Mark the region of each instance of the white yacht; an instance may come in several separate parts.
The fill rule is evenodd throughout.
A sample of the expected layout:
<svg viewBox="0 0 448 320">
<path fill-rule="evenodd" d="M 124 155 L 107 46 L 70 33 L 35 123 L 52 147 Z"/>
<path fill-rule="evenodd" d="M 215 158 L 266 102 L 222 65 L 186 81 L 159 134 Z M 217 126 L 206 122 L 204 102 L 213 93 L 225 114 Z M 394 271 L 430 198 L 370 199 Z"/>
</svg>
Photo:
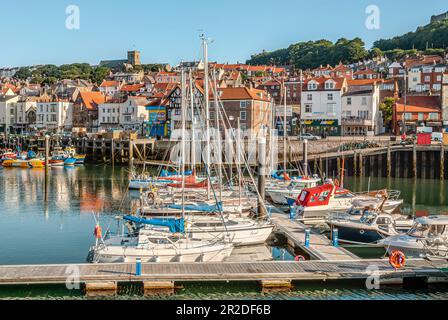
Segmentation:
<svg viewBox="0 0 448 320">
<path fill-rule="evenodd" d="M 249 218 L 239 217 L 230 217 L 232 218 L 213 216 L 189 216 L 185 222 L 185 232 L 189 238 L 204 240 L 212 240 L 222 238 L 236 246 L 241 246 L 259 244 L 265 243 L 268 238 L 271 234 L 275 226 L 270 221 L 264 220 L 254 220 Z M 153 230 L 162 231 L 160 228 L 148 225 L 146 225 L 138 231 L 143 234 L 145 234 L 155 231 Z"/>
<path fill-rule="evenodd" d="M 422 257 L 427 256 L 443 258 L 448 258 L 448 216 L 431 216 L 427 217 L 416 218 L 413 228 L 406 234 L 389 237 L 378 242 L 383 245 L 390 255 L 393 251 L 399 250 L 409 257 Z"/>
<path fill-rule="evenodd" d="M 144 262 L 220 262 L 227 258 L 231 255 L 233 248 L 231 243 L 216 239 L 212 241 L 186 238 L 183 234 L 171 234 L 151 232 L 152 233 L 142 233 L 135 236 L 125 236 L 111 237 L 101 242 L 90 249 L 88 260 L 94 263 L 128 263 L 135 262 L 137 258 Z"/>
</svg>

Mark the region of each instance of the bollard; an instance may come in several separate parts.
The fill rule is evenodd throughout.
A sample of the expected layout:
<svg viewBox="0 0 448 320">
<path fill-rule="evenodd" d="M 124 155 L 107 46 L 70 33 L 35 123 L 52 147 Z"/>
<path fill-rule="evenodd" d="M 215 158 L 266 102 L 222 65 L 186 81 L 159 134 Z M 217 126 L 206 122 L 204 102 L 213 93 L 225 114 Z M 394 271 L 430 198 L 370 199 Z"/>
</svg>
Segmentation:
<svg viewBox="0 0 448 320">
<path fill-rule="evenodd" d="M 295 207 L 294 206 L 290 206 L 290 219 L 293 220 L 295 219 L 296 215 Z"/>
<path fill-rule="evenodd" d="M 309 248 L 310 246 L 310 234 L 311 230 L 310 229 L 306 229 L 305 232 L 305 247 Z"/>
<path fill-rule="evenodd" d="M 332 243 L 334 247 L 338 247 L 339 246 L 338 235 L 338 229 L 333 229 L 332 239 Z"/>
<path fill-rule="evenodd" d="M 136 271 L 135 275 L 137 276 L 141 276 L 141 260 L 142 259 L 138 258 L 136 260 Z"/>
</svg>

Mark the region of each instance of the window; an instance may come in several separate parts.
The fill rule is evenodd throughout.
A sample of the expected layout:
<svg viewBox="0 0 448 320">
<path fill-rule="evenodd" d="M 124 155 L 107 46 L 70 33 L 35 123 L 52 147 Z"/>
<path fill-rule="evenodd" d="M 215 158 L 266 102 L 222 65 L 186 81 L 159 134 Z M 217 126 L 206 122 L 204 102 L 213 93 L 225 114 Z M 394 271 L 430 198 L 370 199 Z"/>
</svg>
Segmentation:
<svg viewBox="0 0 448 320">
<path fill-rule="evenodd" d="M 347 99 L 347 105 L 352 105 L 352 99 L 353 98 L 349 97 Z"/>
<path fill-rule="evenodd" d="M 310 82 L 308 85 L 308 89 L 310 90 L 314 90 L 317 89 L 317 84 L 313 82 Z"/>
<path fill-rule="evenodd" d="M 434 84 L 433 87 L 434 90 L 439 91 L 441 90 L 441 84 Z"/>
<path fill-rule="evenodd" d="M 329 103 L 327 106 L 327 115 L 331 116 L 335 116 L 336 114 L 336 104 L 332 103 Z"/>
<path fill-rule="evenodd" d="M 424 119 L 424 114 L 423 113 L 419 113 L 418 115 L 418 119 L 419 121 L 423 121 Z"/>
<path fill-rule="evenodd" d="M 245 121 L 247 116 L 246 111 L 241 111 L 240 114 L 240 120 L 241 120 Z"/>
<path fill-rule="evenodd" d="M 439 120 L 439 114 L 437 113 L 429 113 L 429 115 L 428 119 L 431 120 L 437 120 L 435 121 Z"/>
<path fill-rule="evenodd" d="M 438 75 L 436 79 L 437 79 L 437 82 L 441 82 L 442 80 L 442 76 L 440 75 Z"/>
<path fill-rule="evenodd" d="M 327 93 L 327 98 L 329 101 L 333 101 L 333 95 L 334 94 L 330 93 L 328 95 Z"/>
<path fill-rule="evenodd" d="M 369 111 L 358 111 L 358 117 L 361 119 L 368 119 L 369 113 Z"/>
<path fill-rule="evenodd" d="M 367 97 L 362 97 L 362 105 L 365 106 L 367 105 Z"/>
<path fill-rule="evenodd" d="M 404 119 L 407 120 L 412 120 L 412 113 L 404 113 Z"/>
<path fill-rule="evenodd" d="M 334 89 L 334 83 L 332 82 L 326 82 L 325 84 L 325 88 L 328 89 Z"/>
<path fill-rule="evenodd" d="M 305 113 L 312 113 L 312 104 L 305 104 Z"/>
<path fill-rule="evenodd" d="M 307 94 L 307 99 L 308 101 L 312 101 L 313 97 L 313 95 L 311 94 Z"/>
<path fill-rule="evenodd" d="M 425 76 L 424 79 L 425 82 L 430 82 L 430 76 Z"/>
<path fill-rule="evenodd" d="M 243 109 L 244 109 L 250 106 L 250 101 L 240 101 L 240 108 Z"/>
</svg>

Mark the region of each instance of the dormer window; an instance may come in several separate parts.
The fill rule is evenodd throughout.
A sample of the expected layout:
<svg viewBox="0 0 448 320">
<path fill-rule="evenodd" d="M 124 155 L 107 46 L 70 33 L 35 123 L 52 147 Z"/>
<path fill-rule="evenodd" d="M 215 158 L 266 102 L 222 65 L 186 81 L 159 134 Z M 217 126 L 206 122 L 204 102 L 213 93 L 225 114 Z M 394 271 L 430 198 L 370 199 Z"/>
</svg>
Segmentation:
<svg viewBox="0 0 448 320">
<path fill-rule="evenodd" d="M 308 90 L 316 90 L 317 88 L 317 83 L 315 82 L 309 82 L 308 85 Z"/>
<path fill-rule="evenodd" d="M 329 81 L 325 83 L 325 89 L 334 89 L 334 82 L 330 81 Z"/>
</svg>

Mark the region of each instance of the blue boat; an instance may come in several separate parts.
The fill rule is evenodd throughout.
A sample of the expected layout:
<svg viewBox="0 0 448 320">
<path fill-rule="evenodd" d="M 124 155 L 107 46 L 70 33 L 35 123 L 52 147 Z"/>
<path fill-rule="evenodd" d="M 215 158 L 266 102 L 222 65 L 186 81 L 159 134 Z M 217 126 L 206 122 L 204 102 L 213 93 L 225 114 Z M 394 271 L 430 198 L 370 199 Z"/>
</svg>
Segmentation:
<svg viewBox="0 0 448 320">
<path fill-rule="evenodd" d="M 68 158 L 64 160 L 64 166 L 74 166 L 76 164 L 76 160 L 78 159 L 75 158 Z"/>
</svg>

